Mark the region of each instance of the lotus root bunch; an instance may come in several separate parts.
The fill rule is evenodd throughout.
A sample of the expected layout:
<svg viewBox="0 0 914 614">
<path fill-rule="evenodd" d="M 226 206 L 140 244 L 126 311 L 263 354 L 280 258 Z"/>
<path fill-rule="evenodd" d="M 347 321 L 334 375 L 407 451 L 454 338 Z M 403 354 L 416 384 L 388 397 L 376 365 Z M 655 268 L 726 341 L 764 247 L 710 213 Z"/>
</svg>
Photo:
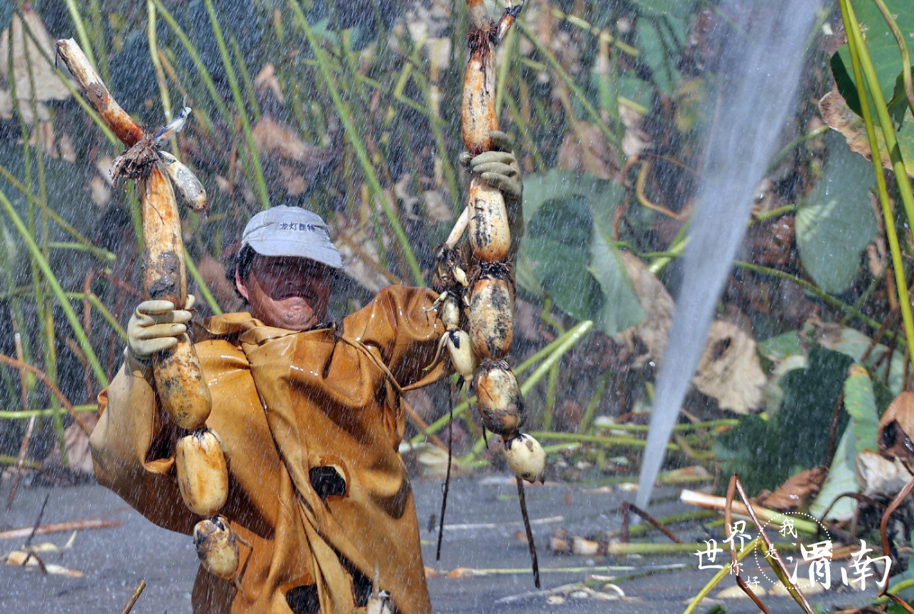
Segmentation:
<svg viewBox="0 0 914 614">
<path fill-rule="evenodd" d="M 190 432 L 177 441 L 175 461 L 179 489 L 183 502 L 190 511 L 205 518 L 195 525 L 193 534 L 196 551 L 205 570 L 223 579 L 235 580 L 239 566 L 239 537 L 231 527 L 227 519 L 219 514 L 227 500 L 229 484 L 225 447 L 219 435 L 204 425 L 211 412 L 211 398 L 189 336 L 184 333 L 176 347 L 157 355 L 154 373 L 163 406 L 176 425 Z M 148 197 L 150 178 L 167 176 L 172 192 L 169 201 L 179 200 L 186 206 L 197 212 L 206 211 L 206 192 L 193 172 L 167 152 L 157 150 L 156 172 L 146 180 Z M 149 228 L 150 222 L 144 221 L 144 233 L 148 247 L 157 230 Z M 176 304 L 183 304 L 179 291 L 178 296 L 154 296 L 171 300 Z M 157 267 L 146 265 L 146 274 Z"/>
<path fill-rule="evenodd" d="M 545 452 L 534 438 L 521 432 L 526 416 L 519 384 L 506 358 L 513 341 L 515 288 L 510 264 L 511 236 L 508 213 L 501 190 L 487 184 L 474 174 L 470 180 L 466 217 L 468 241 L 473 274 L 468 281 L 458 254 L 448 243 L 439 251 L 437 275 L 443 286 L 442 319 L 446 328 L 446 342 L 454 368 L 465 381 L 472 381 L 477 395 L 477 409 L 484 428 L 503 437 L 507 463 L 517 476 L 530 482 L 544 480 Z M 463 139 L 467 152 L 474 156 L 493 149 L 491 134 L 498 130 L 494 91 L 495 79 L 494 47 L 517 17 L 520 7 L 510 5 L 499 23 L 489 20 L 482 0 L 468 0 L 473 27 L 469 37 L 469 59 L 465 75 L 462 110 Z M 461 306 L 466 308 L 468 332 L 458 329 Z"/>
</svg>

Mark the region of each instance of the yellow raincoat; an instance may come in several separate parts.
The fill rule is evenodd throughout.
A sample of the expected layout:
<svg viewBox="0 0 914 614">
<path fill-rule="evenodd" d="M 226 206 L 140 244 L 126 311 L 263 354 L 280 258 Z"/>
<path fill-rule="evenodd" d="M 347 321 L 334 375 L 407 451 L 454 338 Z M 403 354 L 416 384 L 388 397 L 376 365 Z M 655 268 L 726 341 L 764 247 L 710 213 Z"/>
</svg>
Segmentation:
<svg viewBox="0 0 914 614">
<path fill-rule="evenodd" d="M 195 344 L 214 402 L 207 426 L 219 433 L 226 447 L 230 473 L 230 498 L 221 512 L 252 547 L 241 546 L 240 590 L 200 568 L 193 591 L 194 613 L 258 612 L 338 614 L 363 611 L 376 566 L 381 587 L 390 591 L 403 614 L 423 614 L 432 612 L 425 580 L 414 501 L 404 462 L 397 451 L 406 425 L 398 389 L 426 385 L 443 376 L 443 365 L 425 373 L 444 329 L 434 312 L 427 311 L 435 296 L 430 290 L 393 286 L 381 291 L 369 305 L 345 319 L 339 326 L 298 333 L 266 326 L 243 312 L 210 318 L 204 325 L 209 337 Z M 90 440 L 98 480 L 159 526 L 190 535 L 199 518 L 187 510 L 179 494 L 174 467 L 175 441 L 182 435 L 158 406 L 149 370 L 129 359 L 100 399 L 101 418 Z"/>
</svg>

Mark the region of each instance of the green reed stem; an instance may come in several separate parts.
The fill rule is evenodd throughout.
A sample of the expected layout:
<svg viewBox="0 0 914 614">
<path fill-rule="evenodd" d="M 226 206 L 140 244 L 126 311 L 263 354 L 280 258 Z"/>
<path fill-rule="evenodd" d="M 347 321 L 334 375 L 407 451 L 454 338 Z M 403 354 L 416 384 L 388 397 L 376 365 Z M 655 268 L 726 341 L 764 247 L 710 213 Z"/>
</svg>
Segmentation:
<svg viewBox="0 0 914 614">
<path fill-rule="evenodd" d="M 693 614 L 698 606 L 724 578 L 731 575 L 732 562 L 727 564 L 720 570 L 714 576 L 699 592 L 688 605 L 682 614 Z M 752 552 L 754 551 L 761 541 L 761 537 L 757 537 L 743 547 L 737 555 L 737 560 L 741 561 Z"/>
<path fill-rule="evenodd" d="M 401 247 L 415 281 L 420 287 L 425 285 L 424 277 L 409 240 L 388 198 L 381 185 L 374 167 L 371 163 L 366 149 L 352 121 L 350 111 L 342 99 L 328 67 L 326 54 L 313 32 L 302 9 L 295 0 L 290 0 L 289 4 L 295 15 L 297 23 L 305 35 L 318 63 L 318 70 L 330 94 L 351 144 L 362 166 L 369 184 L 381 204 Z"/>
<path fill-rule="evenodd" d="M 78 292 L 67 292 L 65 294 L 68 299 L 81 301 L 88 300 L 91 306 L 95 308 L 114 331 L 126 344 L 127 341 L 127 334 L 125 330 L 93 291 L 88 294 Z"/>
<path fill-rule="evenodd" d="M 567 441 L 583 443 L 592 443 L 606 446 L 619 447 L 644 448 L 646 445 L 646 440 L 638 437 L 619 435 L 621 436 L 608 436 L 592 435 L 580 433 L 567 433 L 547 431 L 539 431 L 530 434 L 536 438 L 545 441 L 555 440 L 556 441 Z M 681 449 L 680 445 L 673 443 L 668 443 L 666 450 L 679 452 Z"/>
<path fill-rule="evenodd" d="M 214 296 L 208 287 L 195 264 L 193 259 L 185 247 L 185 260 L 187 269 L 191 276 L 197 284 L 200 291 L 204 299 L 214 314 L 218 315 L 223 313 Z"/>
<path fill-rule="evenodd" d="M 591 398 L 579 424 L 578 431 L 584 433 L 589 430 L 594 418 L 598 406 L 605 393 L 612 375 L 612 370 L 607 370 L 600 376 Z"/>
<path fill-rule="evenodd" d="M 842 312 L 847 313 L 869 326 L 877 330 L 881 328 L 881 324 L 853 307 L 833 297 L 813 284 L 797 276 L 775 269 L 741 261 L 735 261 L 734 265 L 754 272 L 787 280 L 795 284 L 820 299 L 828 305 Z M 890 331 L 885 334 L 897 340 L 901 340 L 896 335 Z"/>
<path fill-rule="evenodd" d="M 902 79 L 907 101 L 910 109 L 914 114 L 914 87 L 912 87 L 912 77 L 911 62 L 907 46 L 904 39 L 904 36 L 897 24 L 891 13 L 882 0 L 873 0 L 879 10 L 882 14 L 894 36 L 898 45 L 902 61 Z"/>
<path fill-rule="evenodd" d="M 87 34 L 86 28 L 79 10 L 78 4 L 73 0 L 66 0 L 66 4 L 71 17 L 80 42 L 80 45 L 92 67 L 98 70 L 98 65 L 96 61 L 91 42 Z"/>
<path fill-rule="evenodd" d="M 105 83 L 110 82 L 111 77 L 106 38 L 102 13 L 99 4 L 99 0 L 89 0 L 89 8 L 92 28 L 89 34 L 93 49 L 97 51 L 98 55 L 99 71 Z"/>
<path fill-rule="evenodd" d="M 157 10 L 180 42 L 190 57 L 197 71 L 196 76 L 202 80 L 213 101 L 221 115 L 227 127 L 231 128 L 234 124 L 231 113 L 219 94 L 212 78 L 201 58 L 197 50 L 184 31 L 171 14 L 164 6 L 161 0 L 153 0 Z"/>
<path fill-rule="evenodd" d="M 0 411 L 0 420 L 12 420 L 29 419 L 33 417 L 45 418 L 53 416 L 54 408 L 45 408 L 47 409 L 16 411 Z M 98 405 L 79 405 L 74 407 L 74 410 L 79 413 L 98 412 Z"/>
<path fill-rule="evenodd" d="M 0 163 L 0 176 L 10 183 L 10 184 L 36 205 L 62 229 L 73 237 L 85 250 L 90 252 L 101 259 L 107 261 L 112 261 L 116 259 L 115 254 L 94 245 L 83 235 L 46 204 L 37 199 L 28 188 L 13 175 L 13 174 Z"/>
<path fill-rule="evenodd" d="M 230 38 L 233 54 L 244 84 L 246 93 L 250 104 L 253 110 L 255 122 L 261 119 L 262 113 L 253 80 L 237 40 L 235 36 L 231 34 Z"/>
<path fill-rule="evenodd" d="M 890 199 L 888 192 L 872 115 L 870 111 L 864 79 L 872 97 L 883 133 L 908 221 L 910 226 L 914 226 L 914 197 L 895 135 L 895 130 L 884 99 L 875 71 L 864 42 L 850 0 L 839 0 L 842 16 L 847 33 L 852 65 L 872 156 L 878 191 L 889 243 L 906 341 L 909 348 L 914 348 L 914 320 L 911 310 L 903 261 Z"/>
<path fill-rule="evenodd" d="M 35 80 L 30 49 L 26 44 L 24 52 L 28 76 L 33 125 L 30 133 L 20 106 L 16 106 L 22 136 L 26 182 L 26 185 L 31 192 L 32 184 L 31 164 L 34 157 L 38 178 L 38 202 L 42 203 L 44 209 L 47 209 L 47 182 L 43 147 L 39 140 L 32 152 L 32 135 L 39 135 L 41 131 Z M 46 297 L 38 268 L 34 258 L 30 258 L 30 271 L 33 282 L 39 332 L 43 339 L 41 346 L 45 372 L 51 382 L 57 384 L 57 367 L 56 344 L 52 310 Z M 64 467 L 69 465 L 65 442 L 62 412 L 59 402 L 56 398 L 51 401 L 54 409 L 53 423 Z M 42 227 L 41 236 L 43 257 L 47 258 L 50 252 L 47 216 L 42 213 L 41 218 Z M 27 199 L 28 229 L 32 237 L 36 236 L 35 221 L 35 199 Z M 11 78 L 11 98 L 18 100 L 16 78 Z M 9 42 L 9 61 L 12 62 L 13 50 L 11 36 Z M 8 66 L 10 75 L 14 74 L 12 67 Z"/>
<path fill-rule="evenodd" d="M 562 335 L 527 359 L 513 370 L 516 376 L 520 376 L 538 362 L 543 359 L 559 353 L 563 354 L 568 350 L 564 347 L 570 343 L 569 349 L 592 328 L 593 322 L 585 321 Z M 436 433 L 446 426 L 451 418 L 446 414 L 428 426 L 425 432 L 417 435 L 410 442 L 414 444 L 419 444 L 429 435 Z M 465 412 L 476 401 L 477 397 L 473 396 L 454 408 L 454 416 L 457 417 Z M 547 367 L 551 366 L 553 360 Z"/>
<path fill-rule="evenodd" d="M 228 51 L 212 0 L 204 0 L 208 12 L 212 28 L 217 42 L 233 96 L 235 105 L 239 115 L 247 143 L 251 162 L 255 173 L 257 188 L 263 209 L 270 209 L 270 200 L 261 162 L 252 131 L 251 123 L 244 100 L 242 96 L 237 76 Z"/>
<path fill-rule="evenodd" d="M 8 465 L 13 466 L 19 463 L 18 457 L 16 457 L 5 455 L 0 455 L 0 465 Z M 31 469 L 39 469 L 43 466 L 41 463 L 33 460 L 23 459 L 23 467 Z M 0 412 L 1 414 L 5 412 Z"/>
<path fill-rule="evenodd" d="M 166 122 L 170 122 L 172 118 L 172 107 L 166 78 L 159 52 L 157 38 L 157 30 L 156 26 L 157 20 L 155 3 L 151 0 L 147 0 L 147 10 L 148 20 L 147 35 L 150 58 L 154 68 L 159 91 Z M 180 153 L 178 148 L 176 135 L 172 134 L 170 141 L 173 155 L 180 159 Z"/>
<path fill-rule="evenodd" d="M 522 20 L 518 19 L 514 26 L 519 28 L 545 59 L 559 77 L 564 82 L 594 123 L 600 129 L 607 141 L 621 148 L 621 142 L 619 138 L 603 120 L 600 114 L 573 79 L 562 66 L 551 51 L 547 48 Z"/>
<path fill-rule="evenodd" d="M 98 383 L 103 387 L 107 387 L 108 381 L 83 327 L 68 301 L 66 295 L 57 278 L 35 241 L 3 190 L 0 188 L 0 204 L 16 228 L 58 300 L 73 331 L 79 345 L 89 362 Z"/>
</svg>

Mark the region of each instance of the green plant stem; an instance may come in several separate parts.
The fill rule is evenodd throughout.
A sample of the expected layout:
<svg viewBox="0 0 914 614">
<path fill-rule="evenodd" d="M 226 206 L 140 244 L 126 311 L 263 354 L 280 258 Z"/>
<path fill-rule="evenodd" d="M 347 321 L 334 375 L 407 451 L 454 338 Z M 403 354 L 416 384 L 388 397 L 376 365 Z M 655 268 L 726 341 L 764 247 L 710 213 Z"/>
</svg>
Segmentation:
<svg viewBox="0 0 914 614">
<path fill-rule="evenodd" d="M 19 463 L 19 458 L 6 455 L 0 455 L 0 464 L 14 466 Z M 34 469 L 40 469 L 43 465 L 36 461 L 25 459 L 23 459 L 23 467 Z"/>
<path fill-rule="evenodd" d="M 603 40 L 629 55 L 637 58 L 640 54 L 639 50 L 615 38 L 608 30 L 598 28 L 585 20 L 575 15 L 565 13 L 557 8 L 551 8 L 552 15 L 590 33 L 599 39 Z"/>
<path fill-rule="evenodd" d="M 253 109 L 255 121 L 259 121 L 262 117 L 262 113 L 253 81 L 236 37 L 232 34 L 231 39 L 232 51 L 244 84 L 248 99 Z"/>
<path fill-rule="evenodd" d="M 44 408 L 46 409 L 19 411 L 0 411 L 0 420 L 14 420 L 29 419 L 33 417 L 51 417 L 56 409 L 50 408 Z M 74 407 L 74 411 L 80 413 L 98 412 L 98 405 L 79 405 Z"/>
<path fill-rule="evenodd" d="M 648 270 L 654 275 L 658 275 L 664 268 L 676 258 L 682 255 L 688 243 L 688 230 L 690 222 L 686 221 L 677 233 L 672 242 L 671 246 L 668 250 L 668 254 L 657 259 L 648 266 Z"/>
<path fill-rule="evenodd" d="M 127 340 L 127 336 L 126 332 L 117 320 L 111 313 L 94 292 L 90 292 L 87 297 L 86 293 L 77 292 L 67 292 L 66 296 L 68 299 L 81 301 L 88 300 L 91 305 L 101 314 L 103 318 L 126 344 Z"/>
<path fill-rule="evenodd" d="M 904 590 L 914 587 L 914 579 L 905 579 L 889 587 L 887 593 L 896 594 Z M 890 602 L 890 597 L 886 596 L 882 596 L 873 601 L 873 605 L 880 605 Z"/>
<path fill-rule="evenodd" d="M 157 37 L 157 31 L 156 26 L 157 20 L 155 3 L 151 0 L 147 0 L 147 8 L 148 22 L 147 35 L 150 58 L 154 68 L 165 118 L 168 123 L 172 118 L 172 107 L 166 78 L 161 59 L 159 55 Z M 170 141 L 173 155 L 180 159 L 180 153 L 178 148 L 176 135 L 172 134 Z"/>
<path fill-rule="evenodd" d="M 593 322 L 586 321 L 570 329 L 566 334 L 561 336 L 526 360 L 514 370 L 516 376 L 521 375 L 539 361 L 547 357 L 550 366 L 552 357 L 559 353 L 563 354 L 582 338 L 593 326 Z M 450 419 L 449 415 L 444 415 L 430 425 L 425 432 L 417 435 L 410 441 L 415 445 L 420 443 L 429 435 L 436 433 L 446 426 Z M 476 401 L 476 397 L 472 396 L 455 408 L 453 413 L 455 417 L 467 411 L 470 405 Z M 545 361 L 536 372 L 539 372 L 546 363 Z"/>
<path fill-rule="evenodd" d="M 103 387 L 107 387 L 108 381 L 83 327 L 68 301 L 65 293 L 47 261 L 30 233 L 3 190 L 0 188 L 0 203 L 19 233 L 56 296 L 76 337 L 77 341 L 89 362 L 98 383 Z"/>
<path fill-rule="evenodd" d="M 103 19 L 99 4 L 99 0 L 90 0 L 88 4 L 92 23 L 92 30 L 88 33 L 93 44 L 93 49 L 97 50 L 99 63 L 98 67 L 104 82 L 108 83 L 111 80 L 110 67 L 103 23 Z"/>
<path fill-rule="evenodd" d="M 780 217 L 787 214 L 795 212 L 798 208 L 794 203 L 789 205 L 785 205 L 760 214 L 756 216 L 754 216 L 750 222 L 750 226 L 759 223 Z"/>
<path fill-rule="evenodd" d="M 161 0 L 153 0 L 158 11 L 181 43 L 194 65 L 197 72 L 196 76 L 200 78 L 220 113 L 227 127 L 231 128 L 234 124 L 231 113 L 219 94 L 213 80 L 194 45 L 169 11 L 163 5 Z"/>
<path fill-rule="evenodd" d="M 914 349 L 914 320 L 912 316 L 905 272 L 893 214 L 875 132 L 875 128 L 861 71 L 865 74 L 884 135 L 885 141 L 891 157 L 900 195 L 903 201 L 909 224 L 914 226 L 914 197 L 898 148 L 893 124 L 890 117 L 877 79 L 849 0 L 839 0 L 842 16 L 847 33 L 852 65 L 867 133 L 877 184 L 892 260 L 907 346 Z"/>
<path fill-rule="evenodd" d="M 104 261 L 111 262 L 116 260 L 116 255 L 109 253 L 104 256 L 102 256 L 93 250 L 92 246 L 88 246 L 82 243 L 74 242 L 68 242 L 52 241 L 47 244 L 50 249 L 57 249 L 93 253 L 93 255 L 99 255 Z"/>
<path fill-rule="evenodd" d="M 666 527 L 693 522 L 704 519 L 716 517 L 718 512 L 711 510 L 698 510 L 694 511 L 681 513 L 656 518 L 657 522 L 661 525 Z M 629 527 L 629 537 L 639 537 L 657 529 L 649 523 L 642 523 Z M 616 530 L 611 533 L 612 538 L 621 535 L 621 530 Z"/>
<path fill-rule="evenodd" d="M 516 102 L 513 97 L 509 96 L 505 99 L 513 121 L 525 145 L 525 152 L 532 156 L 535 172 L 545 172 L 548 168 L 534 140 L 529 126 L 522 116 Z"/>
<path fill-rule="evenodd" d="M 859 310 L 869 299 L 872 294 L 882 282 L 886 273 L 884 269 L 881 274 L 873 278 L 866 290 L 862 293 L 853 306 L 854 309 Z M 839 322 L 842 326 L 846 325 L 850 318 L 850 314 L 845 314 Z"/>
<path fill-rule="evenodd" d="M 842 312 L 847 313 L 869 326 L 877 330 L 882 327 L 880 323 L 867 316 L 855 308 L 833 297 L 813 284 L 794 275 L 775 269 L 741 261 L 735 261 L 733 265 L 758 273 L 788 280 L 819 298 L 828 305 Z M 898 340 L 898 336 L 890 332 L 886 334 Z"/>
<path fill-rule="evenodd" d="M 593 421 L 597 408 L 605 393 L 612 375 L 612 370 L 607 370 L 601 376 L 595 388 L 591 398 L 579 424 L 578 431 L 584 433 L 588 432 Z"/>
<path fill-rule="evenodd" d="M 71 17 L 80 42 L 80 45 L 92 67 L 98 70 L 98 65 L 96 61 L 92 46 L 77 4 L 74 0 L 66 0 L 66 4 Z"/>
<path fill-rule="evenodd" d="M 704 586 L 688 605 L 682 614 L 693 614 L 698 606 L 724 578 L 731 574 L 731 570 L 732 562 L 726 564 L 723 569 L 717 572 L 713 578 Z M 756 548 L 761 540 L 761 538 L 757 537 L 747 544 L 737 555 L 737 560 L 741 561 L 751 552 Z"/>
<path fill-rule="evenodd" d="M 691 423 L 676 424 L 673 428 L 674 432 L 686 432 L 705 429 L 711 429 L 725 426 L 730 427 L 739 425 L 740 419 L 719 419 L 714 420 Z M 649 432 L 649 425 L 624 424 L 615 424 L 613 425 L 601 426 L 600 428 L 611 431 L 616 430 L 620 431 Z"/>
<path fill-rule="evenodd" d="M 515 24 L 542 55 L 560 78 L 566 85 L 607 140 L 607 141 L 621 148 L 621 142 L 619 138 L 605 123 L 597 110 L 551 52 L 538 38 L 522 20 L 518 19 Z M 617 158 L 616 162 L 621 167 L 620 162 Z M 618 159 L 618 151 L 615 155 Z"/>
<path fill-rule="evenodd" d="M 879 10 L 882 14 L 894 36 L 899 47 L 902 60 L 902 77 L 905 94 L 910 109 L 914 114 L 914 87 L 912 87 L 912 76 L 910 56 L 902 33 L 887 7 L 882 0 L 873 0 Z"/>
<path fill-rule="evenodd" d="M 543 430 L 548 431 L 552 431 L 556 398 L 556 390 L 559 372 L 559 364 L 557 361 L 550 370 L 547 381 L 546 399 L 544 413 L 543 426 Z M 548 325 L 557 331 L 561 335 L 567 332 L 560 322 L 551 316 L 552 305 L 552 300 L 547 298 L 543 309 L 541 313 L 541 319 Z"/>
<path fill-rule="evenodd" d="M 222 59 L 223 65 L 227 75 L 232 92 L 235 105 L 239 115 L 247 143 L 252 165 L 255 175 L 262 208 L 266 209 L 270 208 L 270 201 L 262 166 L 252 131 L 251 123 L 234 68 L 215 10 L 212 0 L 204 0 L 208 12 L 212 29 L 215 35 Z"/>
<path fill-rule="evenodd" d="M 217 315 L 224 313 L 201 275 L 192 258 L 185 248 L 185 261 L 187 269 L 191 276 L 197 284 L 200 291 L 207 304 L 213 312 Z"/>
<path fill-rule="evenodd" d="M 633 554 L 650 555 L 656 555 L 686 553 L 694 554 L 702 548 L 701 544 L 695 543 L 682 543 L 678 544 L 633 542 L 616 542 L 607 544 L 607 555 L 629 555 Z M 790 543 L 776 544 L 778 551 L 785 552 L 798 549 L 797 545 Z M 729 568 L 729 564 L 722 570 L 727 576 Z M 753 545 L 755 541 L 747 543 L 747 548 Z"/>
<path fill-rule="evenodd" d="M 807 141 L 812 140 L 828 132 L 831 129 L 827 124 L 814 129 L 807 133 L 798 137 L 789 143 L 777 154 L 769 165 L 767 170 L 768 174 L 774 171 L 792 151 Z"/>
<path fill-rule="evenodd" d="M 57 363 L 55 331 L 52 310 L 46 297 L 35 258 L 30 258 L 30 267 L 35 293 L 36 313 L 44 339 L 41 345 L 45 372 L 50 383 L 57 385 Z M 34 157 L 38 178 L 38 199 L 28 199 L 28 221 L 30 234 L 35 237 L 35 204 L 41 203 L 44 210 L 48 209 L 47 189 L 43 147 L 39 143 L 34 148 Z M 52 398 L 52 419 L 62 462 L 65 467 L 69 466 L 61 406 L 56 398 Z M 29 46 L 25 45 L 24 52 L 31 95 L 31 102 L 33 118 L 32 135 L 38 135 L 41 131 L 38 109 L 38 101 L 35 94 L 37 90 Z M 23 139 L 26 185 L 31 192 L 31 136 L 21 111 L 21 107 L 17 107 Z M 42 227 L 41 237 L 42 247 L 42 255 L 47 259 L 50 254 L 47 215 L 42 213 L 41 217 Z M 17 99 L 15 79 L 11 79 L 11 98 Z M 12 37 L 9 38 L 10 56 L 12 56 Z"/>
<path fill-rule="evenodd" d="M 318 63 L 318 70 L 330 94 L 346 133 L 364 170 L 368 182 L 381 205 L 401 246 L 415 282 L 420 286 L 425 286 L 425 280 L 408 238 L 388 198 L 381 185 L 376 172 L 370 161 L 367 151 L 359 136 L 351 119 L 351 115 L 341 96 L 328 67 L 326 55 L 310 26 L 301 7 L 295 0 L 289 0 L 289 4 L 295 15 L 297 23 L 305 35 Z"/>
<path fill-rule="evenodd" d="M 570 441 L 584 443 L 591 443 L 616 447 L 623 447 L 642 448 L 646 446 L 646 440 L 637 437 L 617 436 L 607 436 L 591 435 L 579 433 L 567 433 L 539 431 L 530 434 L 534 437 L 540 440 L 547 440 Z M 669 443 L 666 448 L 667 450 L 677 452 L 681 450 L 680 445 L 673 443 Z"/>
<path fill-rule="evenodd" d="M 112 261 L 116 259 L 115 254 L 94 245 L 85 237 L 45 203 L 42 202 L 35 197 L 30 190 L 2 165 L 0 165 L 0 177 L 2 177 L 34 204 L 41 208 L 44 213 L 83 246 L 84 249 L 92 253 L 101 259 L 107 261 Z"/>
</svg>

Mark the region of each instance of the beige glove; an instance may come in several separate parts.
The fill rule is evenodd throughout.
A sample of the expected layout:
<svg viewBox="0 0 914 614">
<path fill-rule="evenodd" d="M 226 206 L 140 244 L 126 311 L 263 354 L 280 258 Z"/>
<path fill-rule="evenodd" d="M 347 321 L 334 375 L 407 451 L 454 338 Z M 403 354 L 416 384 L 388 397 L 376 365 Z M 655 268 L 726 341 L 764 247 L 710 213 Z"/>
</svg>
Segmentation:
<svg viewBox="0 0 914 614">
<path fill-rule="evenodd" d="M 127 326 L 128 350 L 131 357 L 141 362 L 148 361 L 156 353 L 170 348 L 177 344 L 178 337 L 187 331 L 187 324 L 192 318 L 192 310 L 195 303 L 195 297 L 188 294 L 187 303 L 184 309 L 178 310 L 172 302 L 163 300 L 151 300 L 140 303 L 131 317 Z"/>
<path fill-rule="evenodd" d="M 513 152 L 513 143 L 508 135 L 500 131 L 490 133 L 495 149 L 473 157 L 467 152 L 460 153 L 460 161 L 468 171 L 477 174 L 486 183 L 500 190 L 504 197 L 511 235 L 511 247 L 508 260 L 513 262 L 525 231 L 522 206 L 523 188 L 521 168 Z"/>
<path fill-rule="evenodd" d="M 509 207 L 515 206 L 522 200 L 523 188 L 519 164 L 513 152 L 513 143 L 508 135 L 499 131 L 490 133 L 495 149 L 472 157 L 466 152 L 461 153 L 460 160 L 470 172 L 478 174 L 483 181 L 491 186 L 499 189 L 503 194 Z"/>
</svg>

